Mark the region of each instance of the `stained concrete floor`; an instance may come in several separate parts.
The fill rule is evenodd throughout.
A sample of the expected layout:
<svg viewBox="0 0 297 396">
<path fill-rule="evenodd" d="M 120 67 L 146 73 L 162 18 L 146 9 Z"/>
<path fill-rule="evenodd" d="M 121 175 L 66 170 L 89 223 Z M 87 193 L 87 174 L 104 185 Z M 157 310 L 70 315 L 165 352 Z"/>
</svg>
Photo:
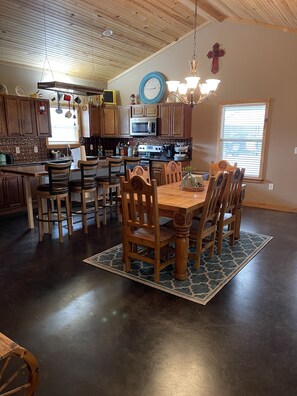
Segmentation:
<svg viewBox="0 0 297 396">
<path fill-rule="evenodd" d="M 98 231 L 91 223 L 88 236 L 83 235 L 78 223 L 71 241 L 66 237 L 63 244 L 58 243 L 57 234 L 39 244 L 37 230 L 27 230 L 26 214 L 0 218 L 0 291 L 0 331 L 35 354 L 40 364 L 40 377 L 36 396 L 226 396 L 297 395 L 297 214 L 249 208 L 244 208 L 242 226 L 245 231 L 256 232 L 273 236 L 273 240 L 204 307 L 104 271 L 84 263 L 83 259 L 108 248 L 120 242 L 120 227 L 116 217 Z"/>
</svg>

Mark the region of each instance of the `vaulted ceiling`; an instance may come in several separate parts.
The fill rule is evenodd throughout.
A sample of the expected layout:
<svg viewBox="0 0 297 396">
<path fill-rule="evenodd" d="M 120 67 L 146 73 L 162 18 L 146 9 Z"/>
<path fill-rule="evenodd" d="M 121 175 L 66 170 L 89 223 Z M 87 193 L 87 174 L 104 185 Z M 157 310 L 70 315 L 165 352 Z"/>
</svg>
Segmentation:
<svg viewBox="0 0 297 396">
<path fill-rule="evenodd" d="M 79 78 L 107 81 L 116 76 L 193 31 L 195 0 L 0 0 L 0 63 L 21 66 L 33 69 L 52 69 L 53 75 L 59 71 Z M 237 23 L 256 24 L 275 29 L 297 32 L 297 0 L 198 0 L 198 12 L 197 27 L 207 23 L 219 23 L 225 20 L 230 20 Z M 108 37 L 102 33 L 107 29 L 111 29 L 114 33 Z"/>
</svg>

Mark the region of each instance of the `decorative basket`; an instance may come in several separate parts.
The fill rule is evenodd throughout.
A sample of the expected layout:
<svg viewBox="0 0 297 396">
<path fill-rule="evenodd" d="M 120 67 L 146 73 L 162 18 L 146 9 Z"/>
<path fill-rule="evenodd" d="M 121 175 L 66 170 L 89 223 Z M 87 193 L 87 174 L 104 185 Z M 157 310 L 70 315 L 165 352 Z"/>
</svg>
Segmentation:
<svg viewBox="0 0 297 396">
<path fill-rule="evenodd" d="M 202 185 L 202 180 L 201 176 L 196 176 L 194 175 L 190 172 L 189 172 L 183 177 L 180 188 L 185 191 L 196 192 L 200 192 L 204 191 L 205 188 L 203 184 Z"/>
<path fill-rule="evenodd" d="M 181 186 L 181 188 L 183 191 L 196 192 L 203 192 L 205 190 L 205 186 L 195 187 L 185 187 Z"/>
</svg>

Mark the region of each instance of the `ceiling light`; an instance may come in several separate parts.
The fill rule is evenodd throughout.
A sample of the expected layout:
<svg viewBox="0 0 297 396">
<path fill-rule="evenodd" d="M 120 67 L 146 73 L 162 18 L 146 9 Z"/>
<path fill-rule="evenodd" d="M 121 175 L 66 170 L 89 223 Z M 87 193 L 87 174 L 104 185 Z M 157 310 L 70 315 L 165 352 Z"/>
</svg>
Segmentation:
<svg viewBox="0 0 297 396">
<path fill-rule="evenodd" d="M 207 79 L 205 83 L 198 85 L 200 78 L 197 74 L 197 67 L 198 63 L 196 59 L 196 44 L 197 22 L 197 0 L 195 0 L 195 14 L 194 31 L 193 54 L 192 60 L 188 63 L 190 63 L 191 76 L 185 78 L 186 83 L 180 84 L 180 81 L 166 81 L 170 93 L 167 99 L 167 102 L 171 102 L 177 100 L 190 105 L 192 107 L 203 102 L 207 99 L 209 95 L 214 94 L 221 80 L 215 79 Z M 195 92 L 197 85 L 199 88 L 199 92 Z M 199 95 L 198 99 L 195 102 L 195 96 Z"/>
<path fill-rule="evenodd" d="M 113 35 L 113 31 L 111 29 L 108 29 L 104 30 L 102 34 L 104 35 L 102 36 L 109 37 Z"/>
</svg>

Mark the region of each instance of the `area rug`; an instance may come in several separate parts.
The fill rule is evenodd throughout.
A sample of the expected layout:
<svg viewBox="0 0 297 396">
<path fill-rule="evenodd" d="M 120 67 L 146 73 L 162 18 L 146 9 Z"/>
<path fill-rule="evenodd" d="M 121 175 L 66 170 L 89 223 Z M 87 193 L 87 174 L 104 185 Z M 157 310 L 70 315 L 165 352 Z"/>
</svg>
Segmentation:
<svg viewBox="0 0 297 396">
<path fill-rule="evenodd" d="M 118 245 L 84 260 L 87 263 L 102 269 L 141 283 L 149 286 L 194 302 L 200 304 L 205 305 L 245 266 L 256 256 L 273 237 L 264 235 L 245 232 L 242 231 L 239 239 L 232 248 L 228 245 L 228 241 L 224 240 L 222 252 L 220 256 L 215 255 L 212 259 L 208 257 L 208 253 L 202 254 L 201 259 L 201 264 L 197 272 L 194 268 L 192 258 L 188 263 L 188 279 L 183 281 L 179 281 L 174 278 L 174 266 L 169 266 L 163 269 L 160 274 L 161 281 L 158 283 L 153 282 L 153 266 L 139 261 L 132 261 L 131 270 L 128 274 L 124 270 L 124 264 L 122 261 L 122 244 Z"/>
</svg>

